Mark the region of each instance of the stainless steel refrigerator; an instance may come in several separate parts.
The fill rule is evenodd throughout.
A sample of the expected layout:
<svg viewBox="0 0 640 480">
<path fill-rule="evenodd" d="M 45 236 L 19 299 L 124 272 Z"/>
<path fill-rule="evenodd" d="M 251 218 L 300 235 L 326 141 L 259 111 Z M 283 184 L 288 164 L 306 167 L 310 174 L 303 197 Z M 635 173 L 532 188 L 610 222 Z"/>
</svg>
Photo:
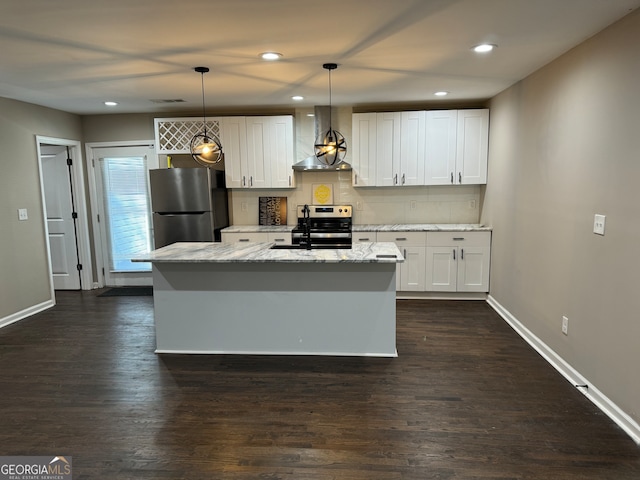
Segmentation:
<svg viewBox="0 0 640 480">
<path fill-rule="evenodd" d="M 149 170 L 155 249 L 177 242 L 192 241 L 221 241 L 221 230 L 229 225 L 228 202 L 224 171 L 201 168 L 169 168 Z"/>
</svg>

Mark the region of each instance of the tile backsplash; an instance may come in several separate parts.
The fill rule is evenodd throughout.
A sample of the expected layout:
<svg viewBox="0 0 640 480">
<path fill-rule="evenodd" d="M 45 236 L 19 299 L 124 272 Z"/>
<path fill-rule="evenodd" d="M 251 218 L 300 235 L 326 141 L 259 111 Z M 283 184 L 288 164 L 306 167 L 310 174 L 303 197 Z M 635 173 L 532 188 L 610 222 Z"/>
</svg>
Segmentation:
<svg viewBox="0 0 640 480">
<path fill-rule="evenodd" d="M 296 222 L 296 206 L 313 203 L 312 196 L 312 185 L 320 183 L 333 185 L 333 204 L 351 204 L 354 209 L 354 224 L 438 223 L 478 223 L 480 216 L 480 185 L 447 186 L 383 187 L 353 188 L 351 178 L 351 172 L 296 172 L 296 189 L 231 189 L 231 206 L 232 224 L 237 225 L 258 225 L 258 204 L 260 196 L 276 196 L 287 197 L 288 223 L 293 226 Z"/>
</svg>

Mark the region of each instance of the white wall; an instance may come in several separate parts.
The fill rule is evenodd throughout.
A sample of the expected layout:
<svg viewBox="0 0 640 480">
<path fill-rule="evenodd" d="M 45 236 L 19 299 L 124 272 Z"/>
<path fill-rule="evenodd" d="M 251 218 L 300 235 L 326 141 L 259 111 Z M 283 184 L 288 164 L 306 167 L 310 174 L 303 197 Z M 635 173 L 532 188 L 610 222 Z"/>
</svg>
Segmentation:
<svg viewBox="0 0 640 480">
<path fill-rule="evenodd" d="M 640 363 L 640 298 L 638 294 L 640 265 L 640 205 L 637 192 L 640 179 L 640 54 L 640 11 L 636 11 L 493 99 L 491 103 L 491 119 L 489 175 L 481 221 L 493 225 L 491 295 L 529 329 L 635 421 L 640 422 L 640 385 L 637 368 Z M 606 215 L 606 236 L 592 234 L 595 213 Z M 569 319 L 569 336 L 561 334 L 561 318 L 565 314 Z"/>
<path fill-rule="evenodd" d="M 36 135 L 80 141 L 81 137 L 80 117 L 74 115 L 9 99 L 0 98 L 0 167 L 2 172 L 0 177 L 0 324 L 6 318 L 51 300 L 50 283 L 44 222 L 44 215 L 41 195 L 36 144 Z M 18 221 L 17 208 L 27 208 L 29 220 Z"/>
</svg>

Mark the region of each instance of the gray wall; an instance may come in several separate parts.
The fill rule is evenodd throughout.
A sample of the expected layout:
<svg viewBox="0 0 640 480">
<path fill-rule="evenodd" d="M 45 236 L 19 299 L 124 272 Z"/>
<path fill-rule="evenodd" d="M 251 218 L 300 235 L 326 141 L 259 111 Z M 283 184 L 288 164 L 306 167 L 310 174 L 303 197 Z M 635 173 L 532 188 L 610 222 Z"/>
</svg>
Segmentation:
<svg viewBox="0 0 640 480">
<path fill-rule="evenodd" d="M 640 203 L 637 191 L 640 184 L 640 54 L 640 9 L 499 95 L 491 101 L 491 121 L 489 171 L 481 221 L 494 227 L 491 273 L 491 295 L 514 316 L 636 421 L 640 421 L 640 386 L 637 369 L 640 364 L 640 297 L 638 293 L 640 269 Z M 606 215 L 606 236 L 592 234 L 595 213 Z M 561 318 L 565 314 L 569 319 L 569 336 L 561 334 Z"/>
<path fill-rule="evenodd" d="M 0 319 L 19 312 L 51 299 L 44 225 L 35 135 L 40 135 L 79 141 L 81 137 L 80 117 L 70 114 L 8 99 L 0 98 L 0 191 L 0 288 Z M 29 219 L 25 221 L 18 221 L 17 212 L 18 208 L 27 208 Z"/>
</svg>

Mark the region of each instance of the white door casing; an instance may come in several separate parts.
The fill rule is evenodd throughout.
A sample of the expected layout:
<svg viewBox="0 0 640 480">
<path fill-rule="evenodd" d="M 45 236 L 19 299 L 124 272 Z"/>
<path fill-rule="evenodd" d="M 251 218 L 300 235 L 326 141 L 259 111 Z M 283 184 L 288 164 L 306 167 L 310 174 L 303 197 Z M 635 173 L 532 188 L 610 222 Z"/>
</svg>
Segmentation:
<svg viewBox="0 0 640 480">
<path fill-rule="evenodd" d="M 92 210 L 94 222 L 94 239 L 96 246 L 96 265 L 98 269 L 98 286 L 118 286 L 151 285 L 152 281 L 150 266 L 148 270 L 138 271 L 120 271 L 112 266 L 109 218 L 105 203 L 103 175 L 101 167 L 101 159 L 130 158 L 145 156 L 148 169 L 159 168 L 159 163 L 152 139 L 144 141 L 91 143 L 86 145 L 88 168 L 93 172 L 89 177 Z M 136 264 L 136 268 L 142 268 L 147 264 Z M 153 232 L 149 230 L 149 236 L 153 239 Z M 148 189 L 148 173 L 145 174 Z"/>
<path fill-rule="evenodd" d="M 55 298 L 55 289 L 77 289 L 90 290 L 93 286 L 93 272 L 91 260 L 91 247 L 89 236 L 86 195 L 83 181 L 84 175 L 80 141 L 35 135 L 42 203 L 43 207 L 42 216 L 44 224 L 51 290 L 51 299 Z M 73 191 L 76 220 L 74 229 L 71 223 L 57 221 L 49 222 L 47 212 L 55 216 L 54 211 L 60 212 L 61 205 L 48 205 L 53 202 L 64 202 L 60 199 L 56 199 L 56 191 L 67 192 Z M 52 174 L 53 164 L 43 164 L 43 152 L 49 145 L 56 152 L 62 152 L 60 162 L 64 164 L 64 176 L 61 167 L 57 175 Z M 78 278 L 78 283 L 68 283 L 74 276 Z M 73 161 L 69 169 L 66 161 L 67 157 Z M 53 240 L 53 251 L 49 240 L 51 236 Z M 78 261 L 82 267 L 78 275 Z M 53 158 L 46 156 L 45 161 Z M 48 231 L 51 223 L 52 232 Z"/>
</svg>

